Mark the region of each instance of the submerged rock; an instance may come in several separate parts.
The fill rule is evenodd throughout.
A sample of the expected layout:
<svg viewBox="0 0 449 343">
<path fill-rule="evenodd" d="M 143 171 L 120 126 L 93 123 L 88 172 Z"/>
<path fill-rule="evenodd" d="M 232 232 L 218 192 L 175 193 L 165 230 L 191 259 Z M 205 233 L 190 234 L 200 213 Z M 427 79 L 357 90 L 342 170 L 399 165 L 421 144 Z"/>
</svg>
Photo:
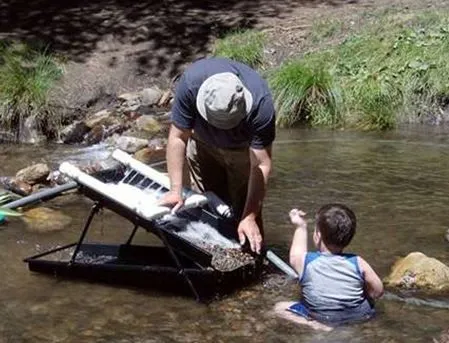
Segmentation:
<svg viewBox="0 0 449 343">
<path fill-rule="evenodd" d="M 48 208 L 42 207 L 34 208 L 26 211 L 22 217 L 26 224 L 28 230 L 34 232 L 43 233 L 63 230 L 65 228 L 71 223 L 72 218 L 59 211 Z"/>
<path fill-rule="evenodd" d="M 21 170 L 17 172 L 16 176 L 16 180 L 25 182 L 31 185 L 41 182 L 45 182 L 50 172 L 49 168 L 46 164 L 42 163 L 38 163 L 30 166 Z"/>
<path fill-rule="evenodd" d="M 438 260 L 434 258 L 431 258 L 420 252 L 413 252 L 398 261 L 393 265 L 390 275 L 384 280 L 388 286 L 404 288 L 417 288 L 435 290 L 449 289 L 449 267 Z"/>
</svg>

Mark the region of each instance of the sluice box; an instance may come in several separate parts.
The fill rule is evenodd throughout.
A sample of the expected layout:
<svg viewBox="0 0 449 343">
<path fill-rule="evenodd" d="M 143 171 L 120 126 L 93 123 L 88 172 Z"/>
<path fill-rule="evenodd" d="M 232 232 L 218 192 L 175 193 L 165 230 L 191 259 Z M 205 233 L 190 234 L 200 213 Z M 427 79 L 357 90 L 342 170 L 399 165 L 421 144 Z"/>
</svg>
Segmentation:
<svg viewBox="0 0 449 343">
<path fill-rule="evenodd" d="M 56 248 L 24 259 L 31 271 L 44 273 L 63 278 L 78 278 L 112 284 L 128 285 L 160 290 L 166 292 L 192 296 L 199 301 L 204 301 L 233 291 L 259 279 L 262 267 L 259 259 L 250 254 L 242 252 L 235 239 L 235 226 L 230 209 L 212 193 L 198 194 L 188 189 L 184 190 L 185 204 L 176 214 L 172 214 L 169 208 L 157 205 L 157 200 L 169 190 L 169 181 L 167 176 L 153 168 L 138 161 L 122 151 L 116 149 L 111 156 L 120 163 L 120 168 L 106 174 L 89 175 L 67 162 L 61 164 L 60 171 L 78 183 L 80 192 L 94 202 L 77 242 Z M 107 208 L 132 222 L 130 237 L 122 244 L 116 245 L 85 243 L 85 238 L 93 218 L 101 208 Z M 139 227 L 155 235 L 161 240 L 162 246 L 133 245 L 133 238 Z"/>
</svg>

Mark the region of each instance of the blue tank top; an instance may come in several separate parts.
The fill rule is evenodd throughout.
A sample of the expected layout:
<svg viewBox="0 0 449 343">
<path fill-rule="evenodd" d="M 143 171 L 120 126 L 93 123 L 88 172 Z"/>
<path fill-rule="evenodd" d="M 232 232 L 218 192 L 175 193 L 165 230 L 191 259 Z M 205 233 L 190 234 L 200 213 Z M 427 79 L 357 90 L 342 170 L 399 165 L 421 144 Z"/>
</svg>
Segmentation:
<svg viewBox="0 0 449 343">
<path fill-rule="evenodd" d="M 366 299 L 364 289 L 364 278 L 359 267 L 356 255 L 350 254 L 337 254 L 314 252 L 309 252 L 306 254 L 303 274 L 300 280 L 302 290 L 303 302 L 308 309 L 312 311 L 341 310 L 357 307 Z"/>
</svg>

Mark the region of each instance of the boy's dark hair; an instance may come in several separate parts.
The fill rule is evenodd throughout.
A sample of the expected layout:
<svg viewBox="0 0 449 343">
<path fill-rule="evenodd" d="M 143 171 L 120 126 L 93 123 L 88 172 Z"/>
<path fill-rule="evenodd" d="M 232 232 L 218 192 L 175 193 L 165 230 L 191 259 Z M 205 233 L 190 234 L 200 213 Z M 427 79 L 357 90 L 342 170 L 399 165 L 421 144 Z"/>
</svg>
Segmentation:
<svg viewBox="0 0 449 343">
<path fill-rule="evenodd" d="M 322 206 L 318 211 L 316 217 L 316 222 L 317 228 L 320 232 L 323 240 L 326 245 L 332 245 L 339 248 L 344 248 L 351 242 L 356 230 L 356 217 L 353 211 L 343 204 L 333 203 Z"/>
</svg>

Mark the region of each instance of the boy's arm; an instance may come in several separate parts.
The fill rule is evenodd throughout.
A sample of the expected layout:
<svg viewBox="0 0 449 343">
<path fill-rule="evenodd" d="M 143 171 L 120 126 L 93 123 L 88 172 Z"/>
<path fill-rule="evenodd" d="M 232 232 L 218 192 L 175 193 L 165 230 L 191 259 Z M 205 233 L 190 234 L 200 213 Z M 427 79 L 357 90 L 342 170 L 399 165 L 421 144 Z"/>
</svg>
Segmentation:
<svg viewBox="0 0 449 343">
<path fill-rule="evenodd" d="M 370 298 L 374 299 L 378 299 L 383 295 L 384 291 L 383 283 L 379 277 L 368 263 L 362 258 L 358 256 L 358 262 L 365 279 L 365 285 L 366 291 Z"/>
<path fill-rule="evenodd" d="M 303 212 L 296 210 L 292 210 L 290 213 L 291 221 L 296 227 L 293 238 L 292 244 L 291 244 L 289 260 L 291 265 L 301 278 L 303 272 L 305 256 L 307 252 L 307 225 L 306 221 L 302 218 Z"/>
</svg>

